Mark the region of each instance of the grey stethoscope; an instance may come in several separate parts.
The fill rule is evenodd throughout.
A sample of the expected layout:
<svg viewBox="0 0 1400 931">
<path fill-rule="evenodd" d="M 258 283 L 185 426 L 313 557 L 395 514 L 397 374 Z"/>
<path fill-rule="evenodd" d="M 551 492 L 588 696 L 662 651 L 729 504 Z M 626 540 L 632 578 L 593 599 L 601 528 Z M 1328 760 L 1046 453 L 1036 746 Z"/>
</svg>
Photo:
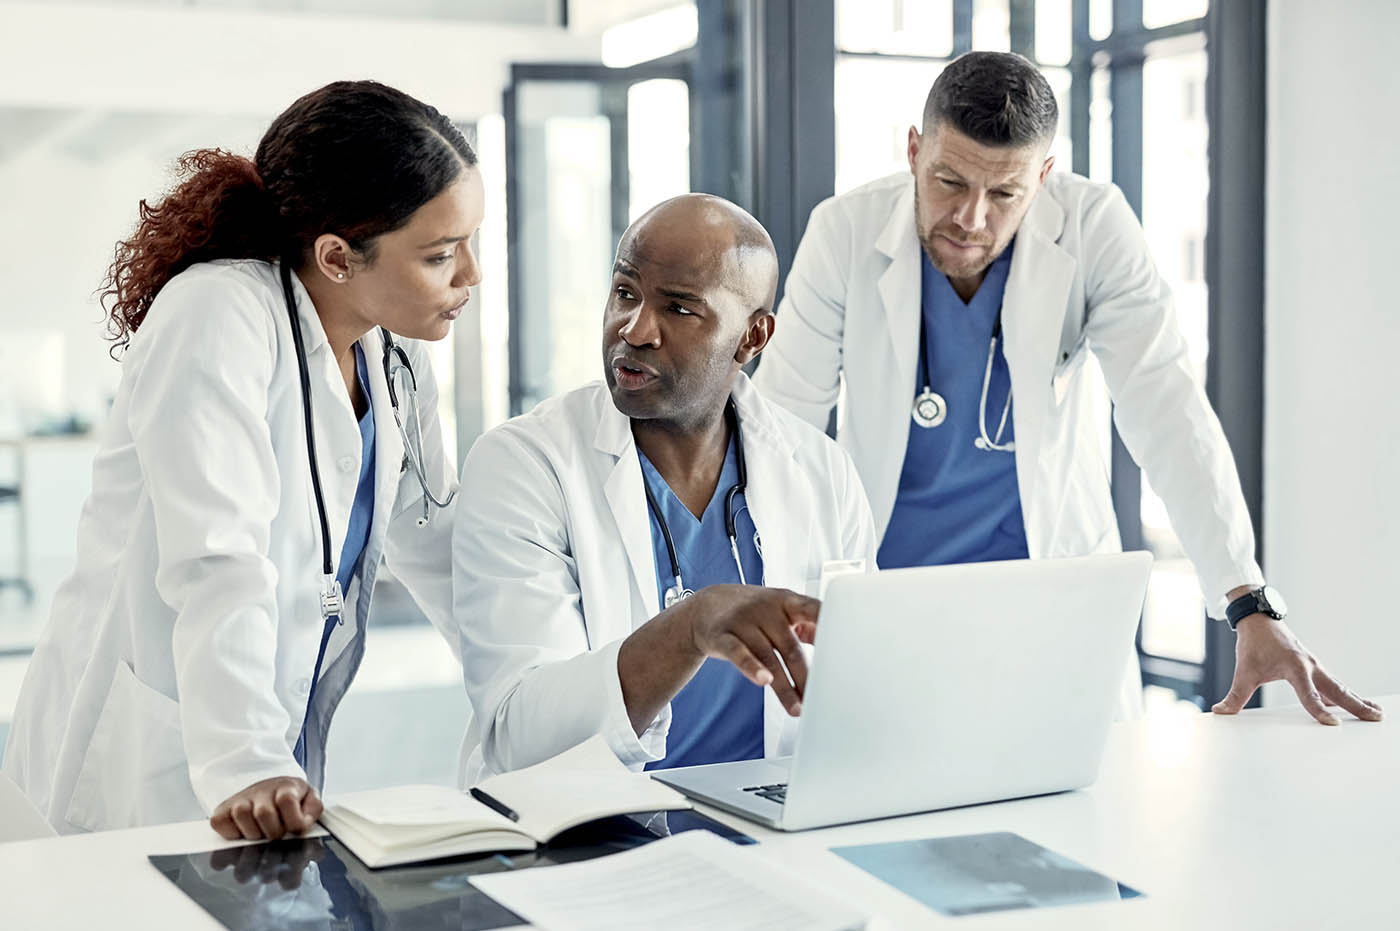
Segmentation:
<svg viewBox="0 0 1400 931">
<path fill-rule="evenodd" d="M 736 451 L 737 481 L 726 493 L 725 504 L 725 522 L 732 556 L 739 575 L 740 584 L 747 584 L 737 544 L 737 531 L 735 501 L 746 490 L 747 476 L 742 436 L 736 405 L 731 398 L 726 407 L 726 415 L 733 433 Z M 692 595 L 693 591 L 685 588 L 677 553 L 668 524 L 645 477 L 643 483 L 649 509 L 660 527 L 668 555 L 673 584 L 664 591 L 663 608 L 668 608 Z M 759 544 L 755 533 L 755 545 Z"/>
<path fill-rule="evenodd" d="M 995 319 L 983 376 L 979 406 L 979 436 L 973 440 L 979 450 L 990 451 L 1015 452 L 1015 441 L 1001 442 L 1008 419 L 1012 401 L 1010 387 L 994 439 L 988 435 L 986 423 L 986 408 L 995 354 L 1002 330 L 1000 309 Z M 932 390 L 928 362 L 928 344 L 925 324 L 921 318 L 920 335 L 920 360 L 919 367 L 922 390 L 914 399 L 911 415 L 915 423 L 924 428 L 933 428 L 942 424 L 947 418 L 947 404 L 944 398 Z"/>
<path fill-rule="evenodd" d="M 422 515 L 416 520 L 419 527 L 428 525 L 431 507 L 446 508 L 456 496 L 455 488 L 440 500 L 429 487 L 423 456 L 420 419 L 416 398 L 416 378 L 406 353 L 387 330 L 380 327 L 383 344 L 383 366 L 395 421 L 402 438 L 405 454 L 403 469 L 412 469 L 424 493 Z M 285 260 L 281 265 L 281 278 L 297 357 L 311 478 L 321 532 L 324 578 L 321 605 L 323 619 L 339 617 L 344 607 L 344 597 L 332 563 L 332 548 L 316 456 L 308 363 L 292 285 L 290 266 Z M 396 382 L 400 379 L 409 415 L 405 421 Z"/>
</svg>

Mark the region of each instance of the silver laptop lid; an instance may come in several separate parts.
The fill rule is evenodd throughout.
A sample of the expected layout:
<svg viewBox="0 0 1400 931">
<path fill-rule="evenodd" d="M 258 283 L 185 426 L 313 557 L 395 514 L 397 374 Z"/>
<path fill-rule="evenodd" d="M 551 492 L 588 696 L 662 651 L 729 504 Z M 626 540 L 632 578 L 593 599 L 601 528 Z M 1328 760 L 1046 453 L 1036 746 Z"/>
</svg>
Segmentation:
<svg viewBox="0 0 1400 931">
<path fill-rule="evenodd" d="M 834 578 L 824 600 L 782 818 L 783 828 L 794 829 L 1058 791 L 1087 785 L 1095 779 L 1120 686 L 1128 665 L 1152 562 L 1150 554 L 1139 552 L 1054 560 L 1030 560 L 897 570 Z"/>
</svg>

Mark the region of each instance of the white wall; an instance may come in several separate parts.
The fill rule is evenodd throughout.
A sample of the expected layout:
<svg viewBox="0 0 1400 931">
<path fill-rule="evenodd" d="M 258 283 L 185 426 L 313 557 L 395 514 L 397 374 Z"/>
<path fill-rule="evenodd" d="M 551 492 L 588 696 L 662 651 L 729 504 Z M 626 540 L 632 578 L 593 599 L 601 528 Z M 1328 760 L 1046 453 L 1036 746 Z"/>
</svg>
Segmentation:
<svg viewBox="0 0 1400 931">
<path fill-rule="evenodd" d="M 1269 5 L 1269 48 L 1264 512 L 1266 573 L 1288 596 L 1294 629 L 1327 667 L 1355 689 L 1366 693 L 1400 693 L 1400 610 L 1392 600 L 1400 561 L 1400 310 L 1397 305 L 1400 193 L 1400 6 L 1395 0 L 1349 0 L 1345 3 L 1275 0 Z M 1286 685 L 1267 696 L 1282 699 Z"/>
<path fill-rule="evenodd" d="M 500 110 L 500 93 L 512 60 L 598 60 L 598 39 L 550 28 L 408 18 L 374 18 L 318 13 L 88 6 L 32 3 L 0 3 L 0 105 L 69 107 L 76 101 L 97 109 L 250 114 L 270 118 L 290 103 L 289 88 L 303 93 L 336 78 L 371 78 L 384 81 L 431 103 L 453 117 L 467 119 Z"/>
<path fill-rule="evenodd" d="M 297 96 L 336 78 L 376 78 L 416 94 L 459 122 L 498 113 L 511 61 L 598 59 L 599 38 L 554 28 L 422 19 L 145 6 L 0 2 L 0 305 L 0 324 L 13 338 L 0 351 L 0 435 L 31 428 L 45 416 L 72 413 L 99 420 L 120 372 L 106 354 L 101 311 L 93 296 L 117 241 L 134 226 L 138 199 L 159 196 L 170 184 L 169 166 L 180 152 L 215 145 L 250 154 L 267 123 Z M 499 162 L 482 168 L 499 176 Z"/>
</svg>

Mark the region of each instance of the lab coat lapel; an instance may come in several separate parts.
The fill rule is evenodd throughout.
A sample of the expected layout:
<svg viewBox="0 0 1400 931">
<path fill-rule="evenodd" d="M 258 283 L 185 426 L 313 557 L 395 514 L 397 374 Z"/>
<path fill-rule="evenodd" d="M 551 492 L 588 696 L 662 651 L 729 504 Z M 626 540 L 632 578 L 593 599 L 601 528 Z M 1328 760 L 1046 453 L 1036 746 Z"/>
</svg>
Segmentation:
<svg viewBox="0 0 1400 931">
<path fill-rule="evenodd" d="M 739 415 L 748 476 L 745 498 L 760 539 L 764 572 L 763 585 L 803 592 L 807 589 L 806 554 L 812 516 L 810 503 L 792 498 L 794 490 L 806 487 L 797 467 L 793 442 L 785 436 L 767 404 L 746 376 L 740 372 L 732 393 Z"/>
<path fill-rule="evenodd" d="M 905 389 L 913 385 L 917 363 L 917 346 L 921 313 L 921 250 L 915 225 L 914 186 L 911 180 L 875 244 L 876 249 L 890 259 L 890 263 L 879 279 L 877 286 L 896 365 L 891 372 L 894 382 L 890 397 L 904 396 Z"/>
<path fill-rule="evenodd" d="M 648 620 L 660 612 L 656 582 L 657 573 L 641 468 L 628 418 L 615 408 L 608 393 L 600 392 L 599 422 L 595 437 L 595 449 L 617 458 L 605 481 L 604 490 L 632 575 L 632 581 L 644 607 Z M 593 630 L 594 644 L 608 641 L 600 638 L 601 631 Z M 625 636 L 630 630 L 615 632 L 615 636 Z M 590 618 L 590 628 L 596 622 Z"/>
<path fill-rule="evenodd" d="M 1037 490 L 1035 478 L 1046 420 L 1050 412 L 1053 374 L 1069 294 L 1077 267 L 1075 259 L 1057 245 L 1064 223 L 1064 209 L 1042 189 L 1034 200 L 1018 233 L 1003 300 L 1004 351 L 1012 383 L 1016 468 L 1030 552 L 1040 552 L 1040 526 L 1032 514 Z"/>
</svg>

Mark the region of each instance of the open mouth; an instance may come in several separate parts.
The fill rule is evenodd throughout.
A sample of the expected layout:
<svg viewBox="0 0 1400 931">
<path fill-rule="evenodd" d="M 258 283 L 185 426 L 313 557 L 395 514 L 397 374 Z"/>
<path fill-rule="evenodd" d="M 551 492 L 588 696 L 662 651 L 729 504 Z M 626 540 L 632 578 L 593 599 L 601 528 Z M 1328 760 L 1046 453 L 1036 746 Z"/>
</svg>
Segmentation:
<svg viewBox="0 0 1400 931">
<path fill-rule="evenodd" d="M 613 360 L 612 367 L 616 382 L 619 387 L 629 390 L 634 390 L 648 385 L 659 377 L 657 372 L 650 367 L 626 358 L 620 357 Z"/>
</svg>

